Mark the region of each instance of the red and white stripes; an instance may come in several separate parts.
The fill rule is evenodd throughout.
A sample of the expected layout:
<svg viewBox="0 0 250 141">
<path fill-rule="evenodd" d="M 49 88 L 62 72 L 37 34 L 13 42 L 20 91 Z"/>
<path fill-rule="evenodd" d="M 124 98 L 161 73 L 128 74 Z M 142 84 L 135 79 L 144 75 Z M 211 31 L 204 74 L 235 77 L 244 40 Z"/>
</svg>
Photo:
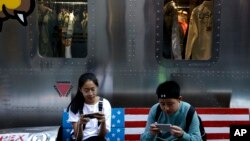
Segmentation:
<svg viewBox="0 0 250 141">
<path fill-rule="evenodd" d="M 205 130 L 207 134 L 207 137 L 208 141 L 229 141 L 230 125 L 250 124 L 249 117 L 249 109 L 245 108 L 196 108 L 197 112 L 200 116 L 202 119 Z M 147 117 L 149 112 L 149 108 L 125 108 L 125 140 L 139 140 L 140 136 L 140 135 L 144 130 L 146 123 Z"/>
</svg>

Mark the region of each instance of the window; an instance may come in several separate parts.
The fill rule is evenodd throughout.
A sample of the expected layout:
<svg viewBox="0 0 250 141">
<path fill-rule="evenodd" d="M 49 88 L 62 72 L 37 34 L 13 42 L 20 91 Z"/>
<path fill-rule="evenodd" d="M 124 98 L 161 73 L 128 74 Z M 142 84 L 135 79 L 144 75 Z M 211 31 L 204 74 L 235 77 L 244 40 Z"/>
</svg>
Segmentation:
<svg viewBox="0 0 250 141">
<path fill-rule="evenodd" d="M 219 32 L 219 21 L 220 7 L 220 0 L 164 0 L 164 2 L 157 8 L 161 8 L 162 13 L 157 15 L 162 19 L 157 21 L 159 26 L 163 28 L 156 30 L 157 34 L 155 35 L 162 35 L 161 38 L 156 37 L 156 47 L 157 57 L 159 62 L 165 62 L 162 60 L 175 60 L 204 61 L 202 62 L 210 61 L 214 61 L 218 59 L 219 43 L 218 45 L 219 39 L 217 35 Z"/>
<path fill-rule="evenodd" d="M 39 0 L 38 3 L 38 20 L 39 42 L 39 46 L 38 51 L 41 56 L 46 57 L 51 57 L 74 58 L 83 58 L 87 56 L 88 26 L 88 5 L 87 1 L 83 0 L 79 1 L 73 0 L 57 0 L 53 1 Z"/>
</svg>

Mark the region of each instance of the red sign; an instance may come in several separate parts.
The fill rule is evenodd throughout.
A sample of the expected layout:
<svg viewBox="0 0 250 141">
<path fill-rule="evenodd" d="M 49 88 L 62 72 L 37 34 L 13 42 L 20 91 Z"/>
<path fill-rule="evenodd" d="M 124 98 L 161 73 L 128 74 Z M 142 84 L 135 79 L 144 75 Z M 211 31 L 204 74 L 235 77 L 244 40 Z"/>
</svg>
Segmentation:
<svg viewBox="0 0 250 141">
<path fill-rule="evenodd" d="M 54 87 L 55 87 L 58 92 L 61 98 L 62 97 L 67 97 L 70 92 L 70 91 L 72 88 L 73 87 L 70 82 L 57 82 Z"/>
</svg>

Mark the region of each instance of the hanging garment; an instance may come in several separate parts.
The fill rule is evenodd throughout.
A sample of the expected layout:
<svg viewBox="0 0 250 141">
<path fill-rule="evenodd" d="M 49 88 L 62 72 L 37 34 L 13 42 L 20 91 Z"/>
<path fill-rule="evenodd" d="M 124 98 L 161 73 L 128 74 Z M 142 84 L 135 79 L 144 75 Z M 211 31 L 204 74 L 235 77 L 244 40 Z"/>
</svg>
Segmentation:
<svg viewBox="0 0 250 141">
<path fill-rule="evenodd" d="M 178 22 L 178 14 L 176 6 L 174 1 L 169 1 L 169 2 L 165 4 L 163 9 L 164 13 L 163 34 L 163 57 L 167 58 L 168 59 L 174 59 L 178 60 L 182 59 L 180 43 L 181 42 L 180 35 L 180 26 Z"/>
<path fill-rule="evenodd" d="M 53 47 L 51 43 L 52 43 L 52 36 L 54 31 L 54 27 L 55 21 L 54 16 L 52 10 L 47 7 L 43 6 L 44 5 L 39 5 L 38 11 L 39 10 L 38 14 L 39 32 L 39 51 L 40 55 L 47 57 L 52 57 L 53 55 Z"/>
<path fill-rule="evenodd" d="M 193 60 L 208 60 L 211 58 L 212 46 L 212 21 L 213 17 L 212 13 L 213 3 L 212 1 L 204 1 L 202 4 L 194 8 L 191 15 L 189 26 L 187 42 L 186 46 L 185 59 L 188 60 L 192 59 Z"/>
</svg>

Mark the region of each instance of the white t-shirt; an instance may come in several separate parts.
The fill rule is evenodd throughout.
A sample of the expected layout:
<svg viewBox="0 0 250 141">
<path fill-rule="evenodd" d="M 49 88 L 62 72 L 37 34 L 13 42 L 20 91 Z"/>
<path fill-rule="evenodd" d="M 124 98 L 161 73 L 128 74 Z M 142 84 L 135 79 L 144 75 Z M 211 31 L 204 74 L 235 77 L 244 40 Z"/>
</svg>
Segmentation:
<svg viewBox="0 0 250 141">
<path fill-rule="evenodd" d="M 90 120 L 86 125 L 84 130 L 83 131 L 83 140 L 84 140 L 90 137 L 94 136 L 98 136 L 99 131 L 98 122 L 96 118 L 92 118 L 94 119 L 90 119 Z M 102 112 L 104 113 L 106 122 L 106 129 L 109 133 L 111 129 L 111 106 L 108 100 L 104 98 L 103 99 L 103 105 Z M 97 104 L 91 105 L 84 103 L 83 112 L 84 114 L 88 114 L 92 113 L 99 112 L 98 104 L 99 102 L 95 103 Z M 70 110 L 68 111 L 69 115 L 68 122 L 78 122 L 79 118 L 79 112 L 75 114 Z"/>
</svg>

